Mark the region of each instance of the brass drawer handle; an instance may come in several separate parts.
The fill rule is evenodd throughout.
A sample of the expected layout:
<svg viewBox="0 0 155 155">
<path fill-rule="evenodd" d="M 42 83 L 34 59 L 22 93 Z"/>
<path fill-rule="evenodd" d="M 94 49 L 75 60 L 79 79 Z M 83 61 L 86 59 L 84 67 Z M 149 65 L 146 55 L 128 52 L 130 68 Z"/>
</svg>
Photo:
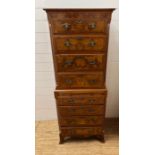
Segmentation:
<svg viewBox="0 0 155 155">
<path fill-rule="evenodd" d="M 96 44 L 96 42 L 92 40 L 89 42 L 89 46 L 94 47 Z"/>
<path fill-rule="evenodd" d="M 91 29 L 95 29 L 96 27 L 96 23 L 91 23 L 87 26 Z"/>
<path fill-rule="evenodd" d="M 66 23 L 62 24 L 62 25 L 65 30 L 69 30 L 71 26 L 69 23 Z"/>
<path fill-rule="evenodd" d="M 89 63 L 90 65 L 94 65 L 97 64 L 96 61 L 90 61 Z"/>
<path fill-rule="evenodd" d="M 67 65 L 72 65 L 73 61 L 71 60 L 67 60 L 64 62 L 64 66 L 66 65 L 69 66 Z"/>
<path fill-rule="evenodd" d="M 65 82 L 66 84 L 70 84 L 70 85 L 74 82 L 70 79 L 66 79 Z"/>
<path fill-rule="evenodd" d="M 68 40 L 64 42 L 64 44 L 66 47 L 70 47 L 71 45 L 70 40 L 69 42 Z"/>
</svg>

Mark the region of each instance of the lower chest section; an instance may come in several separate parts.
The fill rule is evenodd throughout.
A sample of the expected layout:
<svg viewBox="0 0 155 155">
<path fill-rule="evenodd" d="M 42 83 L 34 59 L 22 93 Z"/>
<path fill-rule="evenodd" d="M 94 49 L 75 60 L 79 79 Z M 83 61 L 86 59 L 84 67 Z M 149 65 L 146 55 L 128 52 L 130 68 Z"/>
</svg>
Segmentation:
<svg viewBox="0 0 155 155">
<path fill-rule="evenodd" d="M 68 135 L 73 136 L 71 135 L 77 136 L 98 135 L 103 132 L 105 121 L 104 123 L 105 110 L 106 90 L 100 90 L 96 91 L 92 89 L 93 90 L 80 90 L 82 91 L 76 90 L 70 90 L 66 91 L 66 90 L 55 91 L 55 95 L 56 99 L 58 116 L 59 122 L 59 127 L 61 134 L 65 135 L 66 136 Z"/>
</svg>

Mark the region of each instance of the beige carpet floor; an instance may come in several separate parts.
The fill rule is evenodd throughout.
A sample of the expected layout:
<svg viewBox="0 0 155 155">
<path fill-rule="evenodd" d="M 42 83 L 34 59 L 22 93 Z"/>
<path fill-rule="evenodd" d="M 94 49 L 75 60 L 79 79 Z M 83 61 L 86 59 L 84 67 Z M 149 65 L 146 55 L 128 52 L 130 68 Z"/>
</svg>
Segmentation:
<svg viewBox="0 0 155 155">
<path fill-rule="evenodd" d="M 59 145 L 58 126 L 57 121 L 36 121 L 36 155 L 118 155 L 119 146 L 118 141 L 119 141 L 118 130 L 118 121 L 116 120 L 108 120 L 106 124 L 105 139 L 105 143 L 101 143 L 101 142 L 95 139 L 78 140 L 70 140 L 66 141 L 64 144 Z"/>
</svg>

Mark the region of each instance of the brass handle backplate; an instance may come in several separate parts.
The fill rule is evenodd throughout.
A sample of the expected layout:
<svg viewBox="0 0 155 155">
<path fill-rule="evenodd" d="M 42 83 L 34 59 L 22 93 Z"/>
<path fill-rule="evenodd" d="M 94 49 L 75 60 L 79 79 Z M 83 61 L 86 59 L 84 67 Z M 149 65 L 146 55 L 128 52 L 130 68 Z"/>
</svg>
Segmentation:
<svg viewBox="0 0 155 155">
<path fill-rule="evenodd" d="M 90 61 L 89 64 L 91 65 L 95 65 L 96 63 L 96 61 Z"/>
<path fill-rule="evenodd" d="M 97 43 L 93 40 L 92 40 L 89 42 L 89 46 L 94 47 L 96 44 Z"/>
<path fill-rule="evenodd" d="M 71 45 L 70 41 L 68 40 L 64 42 L 64 44 L 66 47 L 70 47 Z"/>
<path fill-rule="evenodd" d="M 69 23 L 66 23 L 62 24 L 62 25 L 65 30 L 69 30 L 71 26 Z"/>
<path fill-rule="evenodd" d="M 70 79 L 66 79 L 65 82 L 67 84 L 72 84 L 74 82 Z"/>
<path fill-rule="evenodd" d="M 96 23 L 91 23 L 88 25 L 90 29 L 95 29 L 96 27 Z"/>
<path fill-rule="evenodd" d="M 64 62 L 64 66 L 68 65 L 66 66 L 68 66 L 72 65 L 73 61 L 71 60 L 67 60 Z"/>
</svg>

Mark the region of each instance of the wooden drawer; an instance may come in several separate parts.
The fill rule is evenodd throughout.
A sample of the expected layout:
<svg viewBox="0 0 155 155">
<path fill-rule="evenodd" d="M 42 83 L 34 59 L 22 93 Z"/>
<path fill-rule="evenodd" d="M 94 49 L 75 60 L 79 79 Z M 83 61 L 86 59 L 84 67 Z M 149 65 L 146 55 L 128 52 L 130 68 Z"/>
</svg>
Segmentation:
<svg viewBox="0 0 155 155">
<path fill-rule="evenodd" d="M 58 73 L 57 76 L 57 89 L 59 89 L 66 88 L 64 89 L 73 88 L 103 88 L 104 86 L 104 77 L 103 73 L 82 73 L 84 74 L 80 73 L 75 74 L 67 73 L 69 74 Z"/>
<path fill-rule="evenodd" d="M 76 95 L 74 95 L 70 96 L 72 95 L 65 96 L 61 96 L 57 98 L 57 105 L 70 105 L 74 106 L 79 105 L 96 105 L 105 104 L 106 95 L 99 95 L 96 93 L 97 94 L 87 95 L 82 94 Z"/>
<path fill-rule="evenodd" d="M 48 16 L 51 18 L 48 20 L 52 21 L 51 20 L 78 20 L 82 19 L 80 20 L 92 20 L 96 19 L 97 20 L 101 20 L 101 19 L 107 22 L 110 22 L 111 16 L 112 12 L 110 12 L 114 9 L 106 9 L 98 10 L 100 9 L 95 10 L 89 9 L 91 10 L 85 10 L 79 9 L 81 10 L 76 9 L 72 9 L 68 10 L 64 9 L 65 10 L 61 9 L 61 10 L 56 9 L 55 11 L 53 10 L 51 11 L 46 9 L 46 12 L 48 12 Z"/>
<path fill-rule="evenodd" d="M 70 117 L 60 117 L 59 122 L 61 126 L 92 126 L 99 125 L 103 125 L 103 116 L 74 116 Z"/>
<path fill-rule="evenodd" d="M 62 105 L 66 106 L 68 105 L 72 106 L 83 105 L 105 105 L 106 101 L 107 90 L 105 89 L 87 89 L 79 90 L 73 89 L 75 90 L 56 90 L 55 92 L 55 96 L 57 103 L 58 106 Z"/>
<path fill-rule="evenodd" d="M 53 33 L 62 33 L 66 34 L 70 33 L 74 34 L 72 33 L 102 33 L 106 34 L 107 33 L 108 25 L 106 21 L 100 20 L 101 21 L 94 19 L 90 20 L 80 19 L 75 20 L 77 19 L 69 20 L 63 19 L 61 20 L 54 20 L 52 23 Z"/>
<path fill-rule="evenodd" d="M 76 51 L 106 51 L 107 49 L 107 37 L 104 35 L 55 35 L 53 36 L 54 40 L 53 41 L 55 46 L 54 47 L 56 52 L 65 53 Z"/>
<path fill-rule="evenodd" d="M 63 54 L 65 55 L 60 54 L 62 55 L 56 55 L 56 59 L 57 71 L 60 72 L 68 72 L 85 71 L 104 71 L 105 65 L 105 56 L 104 54 L 92 55 L 69 55 Z"/>
<path fill-rule="evenodd" d="M 92 33 L 107 33 L 108 31 L 108 24 L 110 21 L 111 17 L 111 12 L 107 10 L 105 11 L 90 11 L 84 12 L 86 11 L 73 10 L 75 11 L 60 11 L 48 13 L 49 17 L 49 21 L 51 24 L 53 33 Z"/>
<path fill-rule="evenodd" d="M 61 131 L 62 135 L 67 136 L 80 136 L 85 137 L 93 135 L 102 135 L 103 131 L 102 127 L 77 127 L 79 128 L 75 127 L 77 128 L 61 128 Z"/>
<path fill-rule="evenodd" d="M 103 105 L 88 105 L 86 106 L 58 106 L 58 109 L 60 116 L 75 116 L 79 115 L 77 116 L 84 115 L 102 115 L 104 114 L 104 110 L 105 106 Z"/>
</svg>

